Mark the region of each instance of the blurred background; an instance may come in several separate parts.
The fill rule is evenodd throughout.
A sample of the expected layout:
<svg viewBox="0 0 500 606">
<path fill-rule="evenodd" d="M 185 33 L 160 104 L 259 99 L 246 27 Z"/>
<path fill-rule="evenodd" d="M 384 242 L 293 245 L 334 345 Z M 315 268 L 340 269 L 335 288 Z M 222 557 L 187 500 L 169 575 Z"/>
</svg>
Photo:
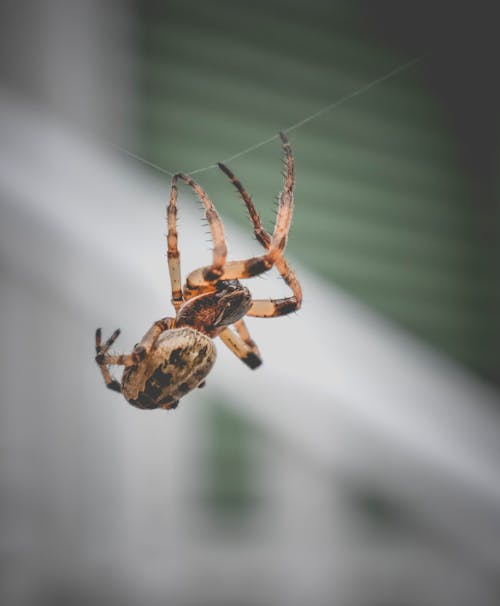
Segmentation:
<svg viewBox="0 0 500 606">
<path fill-rule="evenodd" d="M 500 603 L 500 265 L 498 35 L 492 4 L 298 1 L 294 0 L 133 2 L 127 1 L 1 0 L 0 5 L 0 279 L 1 315 L 0 602 L 7 605 L 178 605 L 493 606 Z M 189 394 L 174 412 L 136 410 L 104 386 L 94 359 L 94 328 L 102 326 L 105 337 L 120 326 L 119 351 L 128 352 L 156 319 L 172 314 L 165 244 L 169 175 L 132 157 L 138 154 L 167 172 L 204 170 L 195 174 L 223 217 L 231 258 L 258 254 L 244 207 L 215 164 L 267 139 L 356 91 L 361 93 L 289 133 L 296 161 L 296 208 L 287 254 L 304 288 L 304 308 L 289 318 L 249 320 L 248 326 L 262 353 L 265 365 L 252 372 L 218 342 L 218 360 L 205 389 Z M 271 230 L 282 175 L 281 148 L 276 139 L 229 162 Z M 178 209 L 183 273 L 208 262 L 211 247 L 198 203 L 183 189 Z M 275 272 L 248 283 L 256 297 L 287 296 L 286 287 Z M 367 85 L 418 56 L 420 62 L 369 89 Z"/>
</svg>

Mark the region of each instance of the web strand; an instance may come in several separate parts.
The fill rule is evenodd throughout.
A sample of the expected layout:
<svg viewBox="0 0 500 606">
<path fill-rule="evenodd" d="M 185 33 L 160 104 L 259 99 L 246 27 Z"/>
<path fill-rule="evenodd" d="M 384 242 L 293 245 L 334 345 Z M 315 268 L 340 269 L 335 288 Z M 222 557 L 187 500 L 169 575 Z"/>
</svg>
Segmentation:
<svg viewBox="0 0 500 606">
<path fill-rule="evenodd" d="M 283 132 L 288 133 L 301 127 L 311 121 L 342 105 L 353 98 L 362 94 L 385 81 L 409 69 L 422 60 L 424 56 L 423 55 L 397 66 L 385 74 L 373 80 L 361 87 L 351 92 L 284 129 Z M 264 146 L 277 139 L 279 136 L 277 133 L 240 151 L 224 159 L 222 163 L 228 163 Z M 173 178 L 174 173 L 156 165 L 148 160 L 129 151 L 117 145 L 113 144 L 114 147 L 131 157 Z M 216 163 L 210 165 L 185 172 L 190 175 L 198 174 L 218 167 Z"/>
<path fill-rule="evenodd" d="M 174 173 L 163 168 L 136 154 L 135 154 L 124 148 L 114 143 L 110 143 L 111 146 L 132 158 L 140 162 L 153 168 L 158 171 L 163 173 L 173 178 Z"/>
<path fill-rule="evenodd" d="M 296 129 L 341 105 L 353 98 L 368 91 L 368 90 L 406 70 L 410 69 L 414 65 L 422 60 L 423 56 L 420 56 L 406 63 L 400 65 L 384 75 L 372 81 L 360 88 L 344 96 L 307 117 L 287 128 L 285 131 L 287 133 Z"/>
</svg>

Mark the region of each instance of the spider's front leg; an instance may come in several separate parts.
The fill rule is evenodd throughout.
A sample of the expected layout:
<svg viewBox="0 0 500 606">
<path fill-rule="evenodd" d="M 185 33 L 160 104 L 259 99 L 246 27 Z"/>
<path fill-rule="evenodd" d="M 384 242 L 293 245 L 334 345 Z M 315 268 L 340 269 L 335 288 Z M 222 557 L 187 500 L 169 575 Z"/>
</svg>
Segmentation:
<svg viewBox="0 0 500 606">
<path fill-rule="evenodd" d="M 104 344 L 102 344 L 102 335 L 100 327 L 96 330 L 95 339 L 96 355 L 95 359 L 100 369 L 107 387 L 110 389 L 122 393 L 121 384 L 111 376 L 109 369 L 110 365 L 132 366 L 144 359 L 148 354 L 161 333 L 171 328 L 174 322 L 173 318 L 165 318 L 155 323 L 144 336 L 140 343 L 136 345 L 131 354 L 114 355 L 108 354 L 109 350 L 120 334 L 120 330 L 118 328 Z"/>
<path fill-rule="evenodd" d="M 95 341 L 96 355 L 95 359 L 102 373 L 105 383 L 108 388 L 121 393 L 121 387 L 120 383 L 111 377 L 108 366 L 108 357 L 107 353 L 109 349 L 113 344 L 119 335 L 121 330 L 118 329 L 114 332 L 104 345 L 102 345 L 101 338 L 101 329 L 97 328 L 95 335 Z"/>
<path fill-rule="evenodd" d="M 295 274 L 288 264 L 283 254 L 284 246 L 283 244 L 282 254 L 275 259 L 274 264 L 285 282 L 293 292 L 292 296 L 279 299 L 255 300 L 247 315 L 258 317 L 274 317 L 287 314 L 297 310 L 301 307 L 302 299 L 302 290 L 299 282 Z M 293 210 L 294 162 L 289 142 L 285 134 L 280 133 L 285 155 L 285 162 L 286 170 L 283 190 L 280 195 L 280 207 L 282 214 L 278 214 L 275 232 L 281 234 L 278 241 L 286 243 Z M 260 218 L 250 197 L 241 182 L 227 166 L 222 163 L 218 163 L 219 167 L 232 183 L 245 203 L 253 226 L 255 237 L 264 248 L 269 251 L 276 235 L 270 235 L 263 227 Z"/>
<path fill-rule="evenodd" d="M 215 209 L 209 208 L 208 203 L 202 198 L 203 190 L 191 178 L 184 175 L 179 175 L 195 190 L 207 209 L 206 215 L 208 222 L 211 227 L 214 241 L 214 261 L 212 265 L 199 268 L 193 271 L 188 275 L 184 292 L 190 298 L 211 288 L 217 282 L 223 280 L 236 280 L 244 278 L 249 278 L 262 274 L 278 263 L 285 248 L 292 218 L 293 208 L 294 164 L 289 142 L 284 134 L 280 132 L 286 159 L 286 171 L 283 189 L 280 193 L 276 223 L 272 236 L 262 229 L 260 234 L 255 234 L 266 250 L 265 254 L 257 257 L 225 263 L 225 256 L 216 254 L 219 244 L 223 242 L 223 236 L 222 225 Z M 219 164 L 221 168 L 231 179 L 241 194 L 243 187 L 226 166 Z M 244 198 L 256 228 L 257 224 L 252 217 L 252 208 L 247 201 L 249 195 L 245 194 Z M 215 235 L 220 228 L 220 240 Z"/>
<path fill-rule="evenodd" d="M 177 176 L 174 175 L 171 185 L 170 198 L 167 213 L 167 223 L 168 227 L 167 242 L 167 254 L 171 288 L 172 295 L 171 300 L 176 313 L 184 301 L 182 290 L 181 276 L 180 255 L 178 248 L 177 221 Z"/>
<path fill-rule="evenodd" d="M 168 224 L 169 228 L 168 241 L 168 254 L 171 280 L 172 284 L 172 300 L 177 312 L 182 304 L 183 300 L 195 295 L 201 294 L 207 290 L 213 290 L 212 284 L 218 281 L 223 272 L 227 254 L 227 248 L 225 240 L 223 224 L 215 207 L 203 188 L 188 175 L 177 173 L 172 180 L 171 195 L 168 212 Z M 212 264 L 206 267 L 202 284 L 197 284 L 191 289 L 187 285 L 183 294 L 180 285 L 180 273 L 179 252 L 177 246 L 177 234 L 175 225 L 176 217 L 177 180 L 182 179 L 193 190 L 205 209 L 205 216 L 212 235 L 213 245 L 213 253 Z"/>
</svg>

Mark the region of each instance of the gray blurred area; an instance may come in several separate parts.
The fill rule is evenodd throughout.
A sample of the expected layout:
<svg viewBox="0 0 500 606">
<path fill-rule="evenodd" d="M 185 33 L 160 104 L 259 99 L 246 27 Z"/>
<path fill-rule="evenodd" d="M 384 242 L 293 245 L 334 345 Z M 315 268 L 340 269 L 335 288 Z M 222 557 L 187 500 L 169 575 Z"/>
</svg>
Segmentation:
<svg viewBox="0 0 500 606">
<path fill-rule="evenodd" d="M 60 605 L 173 605 L 496 606 L 500 600 L 500 426 L 498 314 L 498 122 L 494 122 L 496 92 L 490 69 L 495 54 L 486 12 L 456 13 L 456 24 L 444 33 L 447 11 L 401 10 L 397 4 L 302 2 L 74 2 L 43 0 L 39 2 L 2 2 L 0 17 L 0 291 L 1 309 L 0 504 L 0 602 L 9 606 Z M 105 335 L 122 328 L 116 349 L 127 352 L 156 319 L 172 314 L 165 250 L 165 213 L 170 179 L 120 150 L 138 153 L 169 171 L 201 169 L 264 140 L 418 55 L 426 55 L 418 65 L 289 134 L 297 161 L 296 213 L 287 253 L 304 287 L 304 308 L 292 317 L 249 321 L 248 326 L 264 357 L 264 365 L 252 373 L 218 342 L 218 359 L 204 389 L 188 395 L 175 412 L 139 411 L 105 388 L 94 360 L 94 329 L 101 325 Z M 280 189 L 281 152 L 276 140 L 230 163 L 271 225 L 273 197 Z M 223 216 L 231 256 L 239 259 L 257 252 L 242 205 L 216 169 L 195 174 Z M 183 272 L 206 263 L 210 250 L 200 208 L 183 189 L 178 210 Z M 285 296 L 286 286 L 273 274 L 248 283 L 256 297 Z"/>
</svg>

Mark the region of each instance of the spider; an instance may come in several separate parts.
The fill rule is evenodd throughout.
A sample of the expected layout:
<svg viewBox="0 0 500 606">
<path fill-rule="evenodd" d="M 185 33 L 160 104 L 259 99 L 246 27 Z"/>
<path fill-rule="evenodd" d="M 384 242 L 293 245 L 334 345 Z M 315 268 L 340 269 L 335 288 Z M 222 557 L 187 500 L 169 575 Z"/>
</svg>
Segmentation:
<svg viewBox="0 0 500 606">
<path fill-rule="evenodd" d="M 262 362 L 258 348 L 250 336 L 243 319 L 245 315 L 266 318 L 284 315 L 299 309 L 302 301 L 301 286 L 283 255 L 291 222 L 293 209 L 294 161 L 290 145 L 285 134 L 280 133 L 285 159 L 284 185 L 279 197 L 276 222 L 272 236 L 263 228 L 260 218 L 248 194 L 230 169 L 220 162 L 218 166 L 231 181 L 246 205 L 256 238 L 266 251 L 263 255 L 236 261 L 226 261 L 227 251 L 221 219 L 213 204 L 204 191 L 190 176 L 180 173 L 173 176 L 167 215 L 168 226 L 167 255 L 175 317 L 166 317 L 155 322 L 129 355 L 112 355 L 109 350 L 121 332 L 117 329 L 103 345 L 101 338 L 101 329 L 97 329 L 95 337 L 96 360 L 108 388 L 121 393 L 131 405 L 144 409 L 174 409 L 184 395 L 198 387 L 203 387 L 216 358 L 216 350 L 212 340 L 218 336 L 225 345 L 251 369 L 257 368 Z M 192 271 L 182 289 L 177 230 L 177 183 L 180 179 L 191 187 L 203 205 L 214 244 L 212 264 Z M 279 299 L 253 300 L 250 292 L 240 281 L 263 273 L 275 266 L 292 292 L 292 296 Z M 120 365 L 124 367 L 120 383 L 111 376 L 109 369 L 110 365 Z"/>
</svg>

